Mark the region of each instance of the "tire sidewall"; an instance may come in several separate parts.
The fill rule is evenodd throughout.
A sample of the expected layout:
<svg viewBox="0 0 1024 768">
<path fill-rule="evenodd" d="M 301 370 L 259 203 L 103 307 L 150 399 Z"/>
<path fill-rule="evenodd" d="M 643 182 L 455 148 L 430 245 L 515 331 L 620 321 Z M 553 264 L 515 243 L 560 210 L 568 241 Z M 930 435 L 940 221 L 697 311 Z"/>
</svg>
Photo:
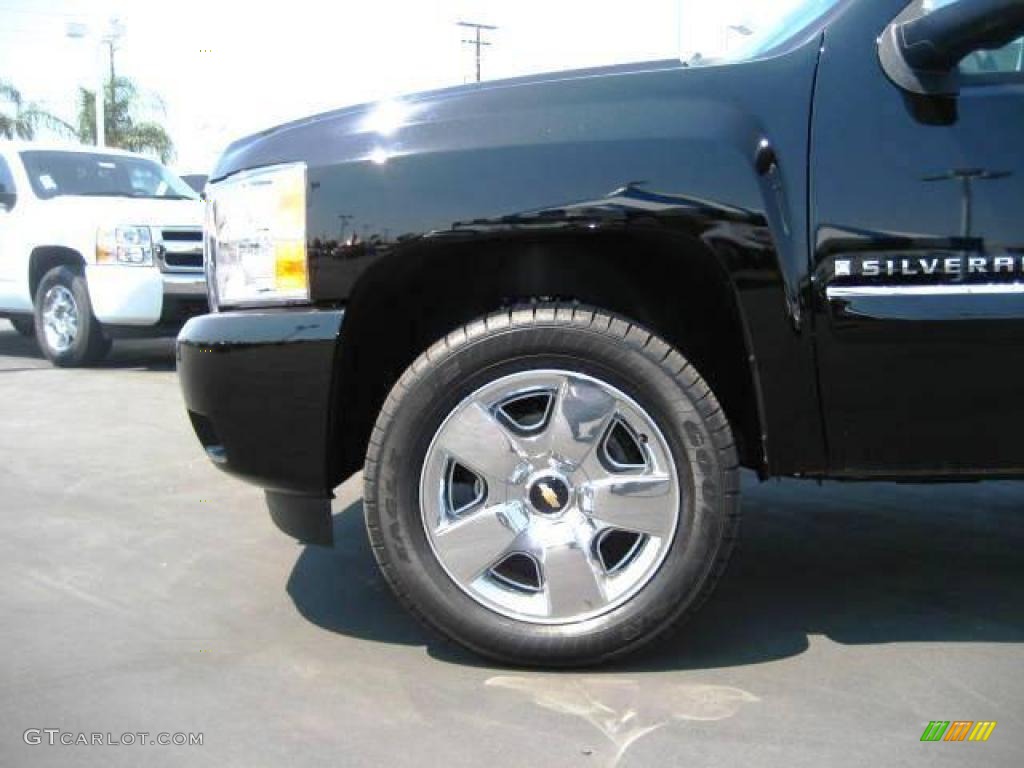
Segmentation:
<svg viewBox="0 0 1024 768">
<path fill-rule="evenodd" d="M 432 359 L 414 374 L 393 415 L 381 447 L 379 473 L 375 487 L 376 508 L 367 512 L 378 515 L 386 554 L 405 593 L 432 624 L 485 654 L 501 653 L 540 663 L 571 663 L 580 657 L 595 658 L 623 650 L 666 627 L 697 598 L 715 560 L 725 524 L 721 507 L 722 467 L 707 426 L 694 402 L 672 373 L 635 346 L 607 334 L 561 323 L 491 331 Z M 435 556 L 422 522 L 419 494 L 421 469 L 430 443 L 443 420 L 467 396 L 490 381 L 517 371 L 556 367 L 581 373 L 609 383 L 643 406 L 669 443 L 680 484 L 680 514 L 674 539 L 662 564 L 644 587 L 628 601 L 603 614 L 577 623 L 548 625 L 516 621 L 488 609 L 468 596 L 446 573 Z"/>
</svg>

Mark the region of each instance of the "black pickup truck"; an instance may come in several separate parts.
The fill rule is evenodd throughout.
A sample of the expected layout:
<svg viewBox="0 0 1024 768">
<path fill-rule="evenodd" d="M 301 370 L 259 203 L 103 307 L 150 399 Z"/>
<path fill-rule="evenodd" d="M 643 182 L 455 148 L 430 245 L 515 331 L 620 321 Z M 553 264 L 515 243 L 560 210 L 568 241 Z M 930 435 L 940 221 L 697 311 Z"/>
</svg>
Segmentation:
<svg viewBox="0 0 1024 768">
<path fill-rule="evenodd" d="M 330 543 L 332 489 L 364 467 L 364 507 L 371 545 L 385 577 L 403 603 L 431 628 L 493 659 L 539 665 L 591 664 L 625 653 L 676 626 L 699 606 L 722 572 L 738 531 L 740 467 L 767 477 L 956 480 L 1024 476 L 1024 46 L 1024 1 L 1002 0 L 808 0 L 724 59 L 658 61 L 465 86 L 316 115 L 235 142 L 223 154 L 207 188 L 206 263 L 213 313 L 190 320 L 178 339 L 179 374 L 189 415 L 208 456 L 226 471 L 263 487 L 276 524 L 306 543 Z"/>
</svg>

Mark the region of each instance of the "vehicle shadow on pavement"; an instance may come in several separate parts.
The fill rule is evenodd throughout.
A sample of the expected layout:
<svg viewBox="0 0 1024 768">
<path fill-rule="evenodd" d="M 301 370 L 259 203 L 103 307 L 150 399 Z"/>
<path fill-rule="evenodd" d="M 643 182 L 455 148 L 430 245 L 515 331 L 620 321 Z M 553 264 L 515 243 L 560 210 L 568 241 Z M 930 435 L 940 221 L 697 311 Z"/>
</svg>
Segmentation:
<svg viewBox="0 0 1024 768">
<path fill-rule="evenodd" d="M 362 503 L 356 502 L 333 517 L 334 547 L 305 546 L 288 580 L 287 590 L 299 612 L 310 621 L 326 629 L 353 637 L 387 643 L 422 645 L 433 644 L 426 631 L 397 603 L 380 573 L 371 551 L 364 525 Z"/>
<path fill-rule="evenodd" d="M 136 339 L 115 341 L 107 358 L 91 368 L 104 369 L 135 369 L 155 371 L 173 371 L 175 367 L 174 338 L 161 339 Z M 34 339 L 24 337 L 14 331 L 4 321 L 0 321 L 0 371 L 15 370 L 47 369 L 51 367 Z"/>
<path fill-rule="evenodd" d="M 707 669 L 760 663 L 800 655 L 816 634 L 842 644 L 877 644 L 899 642 L 1024 642 L 1024 490 L 1024 485 L 1006 482 L 968 485 L 825 484 L 791 481 L 759 485 L 746 479 L 743 530 L 729 569 L 705 605 L 679 633 L 606 669 L 612 671 Z M 438 660 L 469 665 L 491 665 L 429 634 L 400 608 L 377 572 L 363 526 L 361 505 L 356 503 L 334 517 L 335 549 L 307 547 L 298 559 L 287 588 L 302 616 L 328 630 L 379 642 L 425 645 Z"/>
</svg>

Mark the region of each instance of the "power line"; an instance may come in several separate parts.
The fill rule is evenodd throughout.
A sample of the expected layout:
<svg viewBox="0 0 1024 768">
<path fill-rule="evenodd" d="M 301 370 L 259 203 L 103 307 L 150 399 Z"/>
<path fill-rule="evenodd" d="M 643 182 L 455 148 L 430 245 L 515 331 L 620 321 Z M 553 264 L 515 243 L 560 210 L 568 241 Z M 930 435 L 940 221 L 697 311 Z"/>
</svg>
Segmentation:
<svg viewBox="0 0 1024 768">
<path fill-rule="evenodd" d="M 475 30 L 475 39 L 463 39 L 461 43 L 475 46 L 476 78 L 477 83 L 481 81 L 481 48 L 484 46 L 491 46 L 490 42 L 482 40 L 481 31 L 486 30 L 492 31 L 499 28 L 495 26 L 469 22 L 459 21 L 457 25 Z"/>
<path fill-rule="evenodd" d="M 34 10 L 26 10 L 0 5 L 0 14 L 11 14 L 26 15 L 38 17 L 63 18 L 80 16 L 83 14 L 77 13 L 49 12 Z"/>
<path fill-rule="evenodd" d="M 33 26 L 4 25 L 0 30 L 0 36 L 12 36 L 20 38 L 27 36 L 42 39 L 51 39 L 62 36 L 52 31 Z"/>
</svg>

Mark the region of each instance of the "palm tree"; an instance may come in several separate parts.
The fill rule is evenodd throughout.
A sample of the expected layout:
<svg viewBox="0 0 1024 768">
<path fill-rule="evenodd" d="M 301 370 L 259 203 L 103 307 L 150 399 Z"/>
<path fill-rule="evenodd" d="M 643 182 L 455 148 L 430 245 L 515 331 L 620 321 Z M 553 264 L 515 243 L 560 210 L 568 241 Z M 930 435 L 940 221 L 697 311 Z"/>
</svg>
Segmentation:
<svg viewBox="0 0 1024 768">
<path fill-rule="evenodd" d="M 166 164 L 174 157 L 173 143 L 165 129 L 159 123 L 148 121 L 137 121 L 136 117 L 141 99 L 137 87 L 129 78 L 115 77 L 107 86 L 104 121 L 105 139 L 107 145 L 137 152 L 153 152 Z M 95 92 L 80 87 L 77 136 L 84 143 L 96 143 Z"/>
<path fill-rule="evenodd" d="M 0 138 L 32 140 L 41 127 L 63 135 L 74 136 L 76 132 L 71 125 L 41 108 L 33 102 L 25 102 L 20 91 L 12 84 L 6 81 L 0 81 L 0 105 L 4 106 L 4 111 L 0 111 Z"/>
</svg>

